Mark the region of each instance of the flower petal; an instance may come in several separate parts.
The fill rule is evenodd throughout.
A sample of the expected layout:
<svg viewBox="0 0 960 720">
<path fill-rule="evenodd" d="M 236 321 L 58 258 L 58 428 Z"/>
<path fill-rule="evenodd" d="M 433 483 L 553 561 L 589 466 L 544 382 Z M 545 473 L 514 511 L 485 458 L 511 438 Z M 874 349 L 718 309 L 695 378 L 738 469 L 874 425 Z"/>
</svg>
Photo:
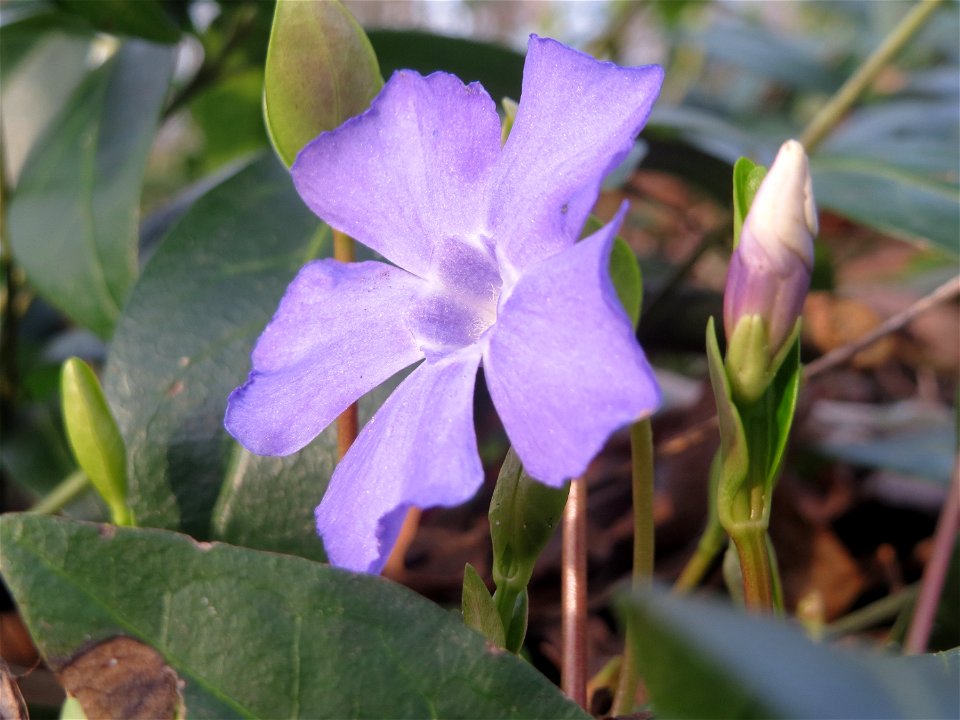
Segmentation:
<svg viewBox="0 0 960 720">
<path fill-rule="evenodd" d="M 519 281 L 502 307 L 483 359 L 486 382 L 505 429 L 528 473 L 551 486 L 581 474 L 615 429 L 655 410 L 660 401 L 659 388 L 609 278 L 608 266 L 612 243 L 626 208 L 625 203 L 615 220 L 589 238 L 531 268 Z"/>
<path fill-rule="evenodd" d="M 484 218 L 482 211 L 489 172 L 500 150 L 500 124 L 493 101 L 477 82 L 466 86 L 454 75 L 435 73 L 425 78 L 412 71 L 398 71 L 390 78 L 367 112 L 320 136 L 302 150 L 292 168 L 293 180 L 302 198 L 313 211 L 332 226 L 347 233 L 396 264 L 421 277 L 428 277 L 435 247 L 452 238 L 480 244 Z"/>
<path fill-rule="evenodd" d="M 649 115 L 662 85 L 663 71 L 659 66 L 619 67 L 608 62 L 601 62 L 554 41 L 532 35 L 529 41 L 521 97 L 515 122 L 496 169 L 491 192 L 491 227 L 502 259 L 517 271 L 574 243 L 597 197 L 602 179 L 626 155 Z"/>
<path fill-rule="evenodd" d="M 351 570 L 379 573 L 398 535 L 408 507 L 451 506 L 464 502 L 474 495 L 484 479 L 473 424 L 473 400 L 475 380 L 480 357 L 476 346 L 432 362 L 427 360 L 402 383 L 365 427 L 337 468 L 316 513 L 317 528 L 331 563 Z"/>
<path fill-rule="evenodd" d="M 229 398 L 225 421 L 226 429 L 249 450 L 260 455 L 285 455 L 299 450 L 331 423 L 347 406 L 391 376 L 423 357 L 404 322 L 404 310 L 412 301 L 424 281 L 400 269 L 380 262 L 344 263 L 329 259 L 312 262 L 302 268 L 287 290 L 276 313 L 260 337 L 252 354 L 252 369 L 246 383 L 234 391 Z"/>
</svg>

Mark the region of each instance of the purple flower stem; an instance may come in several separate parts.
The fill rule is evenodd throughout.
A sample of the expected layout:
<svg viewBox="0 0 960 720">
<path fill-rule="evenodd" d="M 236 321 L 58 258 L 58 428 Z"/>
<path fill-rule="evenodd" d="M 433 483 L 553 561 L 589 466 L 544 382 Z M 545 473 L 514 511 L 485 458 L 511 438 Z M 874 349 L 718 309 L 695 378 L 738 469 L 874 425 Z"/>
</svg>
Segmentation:
<svg viewBox="0 0 960 720">
<path fill-rule="evenodd" d="M 586 708 L 587 659 L 586 654 L 587 588 L 587 487 L 585 478 L 581 477 L 572 481 L 562 520 L 563 533 L 562 544 L 562 596 L 561 619 L 562 630 L 561 653 L 561 688 L 579 706 Z"/>
</svg>

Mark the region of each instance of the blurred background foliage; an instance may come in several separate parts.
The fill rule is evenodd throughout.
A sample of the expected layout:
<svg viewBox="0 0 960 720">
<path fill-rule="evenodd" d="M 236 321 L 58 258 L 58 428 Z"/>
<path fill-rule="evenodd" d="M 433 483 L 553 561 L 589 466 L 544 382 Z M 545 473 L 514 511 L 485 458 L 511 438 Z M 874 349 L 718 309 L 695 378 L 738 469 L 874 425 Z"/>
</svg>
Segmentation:
<svg viewBox="0 0 960 720">
<path fill-rule="evenodd" d="M 241 461 L 220 428 L 226 393 L 246 371 L 247 351 L 299 264 L 330 242 L 290 195 L 263 128 L 262 89 L 273 3 L 216 0 L 8 0 L 0 6 L 0 99 L 2 103 L 2 328 L 0 332 L 0 454 L 3 510 L 27 508 L 77 472 L 59 420 L 58 373 L 63 359 L 76 354 L 101 367 L 112 357 L 105 385 L 137 470 L 189 478 L 173 489 L 179 500 L 193 491 L 187 514 L 175 517 L 159 504 L 145 522 L 313 557 L 320 551 L 306 548 L 315 475 L 329 475 L 330 446 L 291 461 Z M 703 324 L 718 313 L 730 236 L 732 163 L 742 154 L 768 165 L 783 139 L 799 136 L 821 107 L 909 11 L 913 2 L 735 2 L 598 0 L 581 2 L 345 1 L 368 32 L 385 78 L 397 67 L 447 71 L 484 84 L 494 98 L 519 98 L 525 39 L 533 31 L 622 64 L 662 63 L 667 83 L 636 151 L 608 182 L 596 213 L 608 217 L 623 196 L 633 201 L 624 236 L 641 257 L 647 297 L 639 334 L 661 372 L 668 403 L 658 423 L 663 574 L 673 574 L 701 523 L 706 490 L 682 479 L 703 476 L 712 451 L 695 433 L 711 409 L 704 404 Z M 936 510 L 943 501 L 956 445 L 957 317 L 952 305 L 856 357 L 853 365 L 809 384 L 795 463 L 804 484 L 785 490 L 796 500 L 779 539 L 787 546 L 801 534 L 810 547 L 794 574 L 785 558 L 785 588 L 794 606 L 813 589 L 828 589 L 826 621 L 907 587 L 919 574 Z M 815 191 L 822 214 L 814 292 L 806 309 L 804 346 L 808 359 L 852 340 L 956 273 L 960 238 L 960 60 L 958 4 L 947 1 L 811 154 Z M 616 438 L 596 473 L 595 554 L 606 561 L 598 587 L 625 575 L 630 561 L 616 562 L 625 540 L 612 478 L 624 474 Z M 442 600 L 455 591 L 435 579 L 468 558 L 483 572 L 483 533 L 469 533 L 450 558 L 429 555 L 447 531 L 426 519 L 419 552 L 433 580 L 409 583 Z M 297 489 L 273 509 L 276 522 L 254 521 L 258 498 L 234 499 L 243 478 L 259 478 L 259 492 L 282 475 Z M 494 471 L 506 448 L 503 433 L 480 416 L 481 448 Z M 62 499 L 70 515 L 102 519 L 104 510 L 90 492 Z M 862 528 L 896 516 L 909 541 Z M 298 512 L 295 533 L 264 539 L 292 507 Z M 957 645 L 955 619 L 934 647 Z M 549 643 L 551 630 L 533 617 L 530 632 Z M 474 528 L 474 521 L 452 514 L 454 526 Z M 265 293 L 245 300 L 245 281 Z M 136 363 L 154 373 L 131 380 Z M 235 484 L 221 487 L 226 466 Z"/>
</svg>

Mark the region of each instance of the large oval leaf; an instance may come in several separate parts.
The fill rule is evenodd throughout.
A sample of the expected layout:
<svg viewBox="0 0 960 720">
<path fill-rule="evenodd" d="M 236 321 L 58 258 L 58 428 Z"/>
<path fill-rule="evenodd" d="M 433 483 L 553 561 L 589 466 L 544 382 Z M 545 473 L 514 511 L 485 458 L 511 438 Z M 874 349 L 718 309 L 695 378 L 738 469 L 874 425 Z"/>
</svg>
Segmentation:
<svg viewBox="0 0 960 720">
<path fill-rule="evenodd" d="M 303 206 L 284 168 L 267 155 L 240 171 L 201 198 L 170 232 L 144 270 L 118 326 L 104 378 L 104 386 L 128 449 L 129 503 L 141 525 L 180 528 L 200 537 L 208 537 L 210 517 L 235 445 L 222 426 L 227 394 L 246 377 L 252 345 L 276 308 L 283 291 L 303 262 L 330 251 L 329 231 Z M 314 490 L 300 511 L 307 519 L 322 495 L 322 475 L 312 479 Z M 265 462 L 272 472 L 280 472 L 286 464 Z M 300 516 L 288 518 L 291 526 L 298 526 Z M 319 471 L 319 466 L 309 461 L 309 469 Z"/>
<path fill-rule="evenodd" d="M 9 229 L 15 257 L 25 270 L 31 283 L 43 296 L 77 322 L 104 337 L 109 337 L 137 273 L 137 225 L 141 183 L 146 160 L 173 67 L 173 49 L 132 41 L 121 47 L 111 59 L 87 77 L 28 157 L 10 205 Z"/>
<path fill-rule="evenodd" d="M 589 718 L 526 662 L 490 647 L 457 617 L 404 588 L 377 577 L 350 574 L 302 559 L 222 545 L 202 546 L 181 535 L 159 530 L 117 529 L 47 517 L 7 516 L 0 530 L 3 574 L 42 653 L 56 669 L 92 643 L 123 634 L 153 646 L 183 682 L 182 695 L 189 718 L 259 717 L 498 718 Z"/>
<path fill-rule="evenodd" d="M 278 155 L 289 167 L 303 146 L 322 132 L 336 128 L 345 120 L 364 111 L 382 85 L 377 59 L 363 30 L 339 1 L 303 2 L 299 0 L 277 0 L 266 63 L 264 85 L 264 108 L 269 133 Z"/>
</svg>

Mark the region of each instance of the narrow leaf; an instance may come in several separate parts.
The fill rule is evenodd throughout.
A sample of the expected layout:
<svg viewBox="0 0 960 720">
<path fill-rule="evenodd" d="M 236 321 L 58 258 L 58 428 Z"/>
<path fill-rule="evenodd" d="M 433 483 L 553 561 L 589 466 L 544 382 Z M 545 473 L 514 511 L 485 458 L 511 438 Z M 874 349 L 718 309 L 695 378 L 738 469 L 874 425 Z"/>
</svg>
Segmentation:
<svg viewBox="0 0 960 720">
<path fill-rule="evenodd" d="M 504 629 L 495 604 L 492 597 L 482 579 L 476 570 L 470 563 L 465 564 L 462 593 L 461 608 L 465 624 L 479 632 L 497 647 L 504 647 L 506 642 Z"/>
<path fill-rule="evenodd" d="M 609 264 L 610 277 L 622 305 L 636 330 L 640 318 L 643 292 L 641 269 L 635 253 L 631 247 L 621 238 L 617 236 L 612 249 Z"/>
<path fill-rule="evenodd" d="M 494 651 L 457 617 L 403 587 L 373 576 L 354 575 L 300 558 L 217 544 L 207 545 L 168 531 L 114 528 L 38 516 L 6 516 L 0 530 L 0 558 L 5 579 L 40 650 L 56 670 L 98 644 L 121 635 L 154 648 L 179 679 L 186 718 L 262 717 L 521 718 L 589 718 L 528 664 L 507 653 Z"/>
<path fill-rule="evenodd" d="M 763 166 L 755 163 L 747 157 L 741 157 L 736 161 L 733 171 L 734 240 L 734 249 L 738 245 L 742 226 L 751 206 L 754 197 L 768 170 Z"/>
</svg>

